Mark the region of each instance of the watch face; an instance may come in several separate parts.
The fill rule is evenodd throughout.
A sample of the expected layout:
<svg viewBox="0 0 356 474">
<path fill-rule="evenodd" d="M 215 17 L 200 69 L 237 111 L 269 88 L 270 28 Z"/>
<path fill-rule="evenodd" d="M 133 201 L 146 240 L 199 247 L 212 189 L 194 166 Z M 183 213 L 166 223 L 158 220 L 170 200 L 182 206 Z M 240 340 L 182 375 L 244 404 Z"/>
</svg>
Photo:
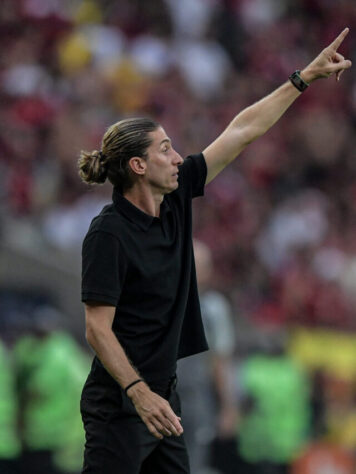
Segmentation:
<svg viewBox="0 0 356 474">
<path fill-rule="evenodd" d="M 299 74 L 299 71 L 295 71 L 289 78 L 290 80 L 297 89 L 302 92 L 308 87 L 308 84 L 303 80 Z"/>
</svg>

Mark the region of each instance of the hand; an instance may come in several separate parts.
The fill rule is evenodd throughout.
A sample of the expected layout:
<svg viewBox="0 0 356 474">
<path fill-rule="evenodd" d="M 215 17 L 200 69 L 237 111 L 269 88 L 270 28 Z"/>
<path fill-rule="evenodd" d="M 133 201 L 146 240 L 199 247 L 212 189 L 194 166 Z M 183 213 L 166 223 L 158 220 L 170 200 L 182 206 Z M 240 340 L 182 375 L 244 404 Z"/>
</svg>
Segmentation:
<svg viewBox="0 0 356 474">
<path fill-rule="evenodd" d="M 134 386 L 128 391 L 128 395 L 131 399 L 137 412 L 153 436 L 159 439 L 163 439 L 163 436 L 179 436 L 183 433 L 183 429 L 180 423 L 181 418 L 176 416 L 167 400 L 166 400 L 154 392 L 152 392 L 146 384 L 141 383 Z"/>
<path fill-rule="evenodd" d="M 334 74 L 336 75 L 336 80 L 339 81 L 340 77 L 344 70 L 350 68 L 352 64 L 350 60 L 346 60 L 341 54 L 337 52 L 338 49 L 349 32 L 349 28 L 345 28 L 331 44 L 321 51 L 321 52 L 301 73 L 302 78 L 307 82 L 310 83 L 319 78 L 326 78 Z"/>
</svg>

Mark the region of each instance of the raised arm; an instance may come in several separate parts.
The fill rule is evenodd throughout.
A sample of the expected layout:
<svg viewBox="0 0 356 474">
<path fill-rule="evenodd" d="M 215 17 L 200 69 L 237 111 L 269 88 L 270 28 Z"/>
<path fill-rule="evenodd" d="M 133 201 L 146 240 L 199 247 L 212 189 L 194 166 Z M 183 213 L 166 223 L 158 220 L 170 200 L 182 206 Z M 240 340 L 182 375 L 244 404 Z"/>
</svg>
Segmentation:
<svg viewBox="0 0 356 474">
<path fill-rule="evenodd" d="M 208 168 L 207 183 L 209 182 L 244 150 L 247 145 L 262 135 L 274 125 L 301 93 L 292 83 L 288 81 L 266 97 L 245 109 L 236 116 L 220 136 L 203 151 Z M 351 67 L 351 61 L 344 58 L 337 50 L 350 30 L 346 27 L 336 39 L 317 56 L 300 74 L 303 80 L 309 84 L 320 78 L 325 78 L 335 74 L 337 82 L 343 71 Z"/>
<path fill-rule="evenodd" d="M 85 304 L 86 326 L 86 338 L 89 344 L 94 350 L 98 357 L 112 377 L 124 388 L 131 384 L 134 381 L 140 378 L 140 376 L 129 360 L 124 350 L 120 344 L 112 330 L 112 326 L 115 313 L 115 307 L 93 302 L 90 304 Z M 167 401 L 151 390 L 145 382 L 141 382 L 132 386 L 127 392 L 137 412 L 153 436 L 159 439 L 172 435 L 179 436 L 183 431 L 180 423 L 180 419 L 175 414 Z"/>
</svg>

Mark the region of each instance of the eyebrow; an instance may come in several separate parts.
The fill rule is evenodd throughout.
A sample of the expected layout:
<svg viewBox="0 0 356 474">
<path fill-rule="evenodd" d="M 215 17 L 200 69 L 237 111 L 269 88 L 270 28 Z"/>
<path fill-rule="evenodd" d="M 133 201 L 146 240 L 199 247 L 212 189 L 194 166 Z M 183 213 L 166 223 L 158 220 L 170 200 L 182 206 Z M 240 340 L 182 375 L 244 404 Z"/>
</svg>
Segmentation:
<svg viewBox="0 0 356 474">
<path fill-rule="evenodd" d="M 160 147 L 163 143 L 168 142 L 166 143 L 171 143 L 171 139 L 167 138 L 163 139 L 160 143 Z"/>
</svg>

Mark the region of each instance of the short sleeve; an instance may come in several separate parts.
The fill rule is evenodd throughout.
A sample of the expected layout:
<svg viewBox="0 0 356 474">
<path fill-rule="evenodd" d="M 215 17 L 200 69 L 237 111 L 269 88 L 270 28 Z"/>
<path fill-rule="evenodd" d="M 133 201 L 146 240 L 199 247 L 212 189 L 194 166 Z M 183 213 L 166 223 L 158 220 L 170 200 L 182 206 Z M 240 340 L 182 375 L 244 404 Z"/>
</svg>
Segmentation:
<svg viewBox="0 0 356 474">
<path fill-rule="evenodd" d="M 126 265 L 124 257 L 120 249 L 120 244 L 117 237 L 107 232 L 98 231 L 88 233 L 83 242 L 82 255 L 82 302 L 97 301 L 116 306 L 118 303 L 126 271 Z"/>
<path fill-rule="evenodd" d="M 188 156 L 180 167 L 179 172 L 179 181 L 180 187 L 184 187 L 188 191 L 192 198 L 198 197 L 204 195 L 204 190 L 207 174 L 207 168 L 204 156 L 201 152 L 200 154 L 192 155 Z"/>
</svg>

